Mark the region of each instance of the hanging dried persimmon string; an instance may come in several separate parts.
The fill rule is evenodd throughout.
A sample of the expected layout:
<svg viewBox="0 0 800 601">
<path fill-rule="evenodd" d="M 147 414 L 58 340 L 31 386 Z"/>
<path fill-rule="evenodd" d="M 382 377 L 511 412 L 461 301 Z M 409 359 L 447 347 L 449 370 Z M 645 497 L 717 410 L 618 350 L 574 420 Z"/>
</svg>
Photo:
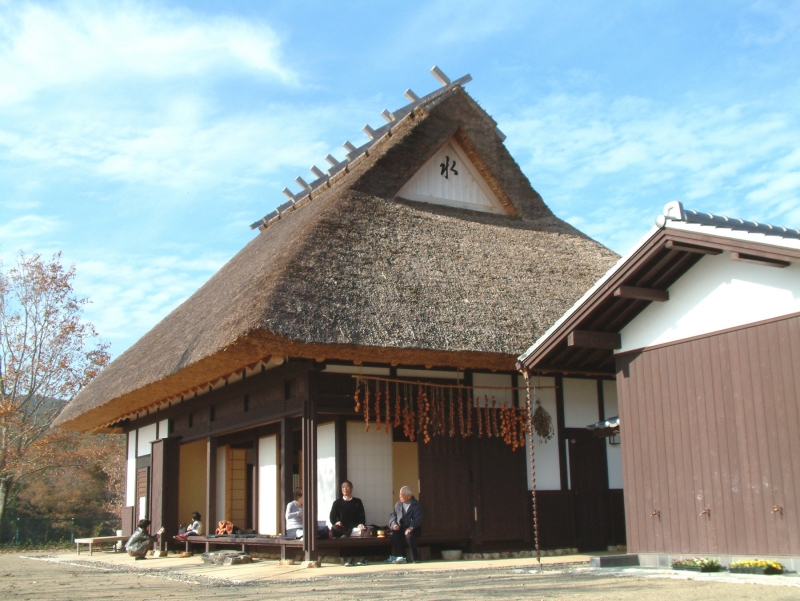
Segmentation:
<svg viewBox="0 0 800 601">
<path fill-rule="evenodd" d="M 369 381 L 365 381 L 365 391 L 364 410 L 365 428 L 365 432 L 368 432 L 370 428 L 370 415 L 369 411 L 370 396 Z"/>
<path fill-rule="evenodd" d="M 464 413 L 463 396 L 462 389 L 459 389 L 458 394 L 458 408 L 459 426 L 462 438 L 466 438 L 465 424 L 464 419 Z"/>
<path fill-rule="evenodd" d="M 528 406 L 516 406 L 516 387 L 469 386 L 462 384 L 440 384 L 417 382 L 381 377 L 365 376 L 360 374 L 355 377 L 355 389 L 353 397 L 356 413 L 363 411 L 365 431 L 369 431 L 371 424 L 371 410 L 375 411 L 376 431 L 388 433 L 391 426 L 398 427 L 402 426 L 405 437 L 413 443 L 418 435 L 426 444 L 435 436 L 446 436 L 455 437 L 459 431 L 462 438 L 472 437 L 473 433 L 472 419 L 477 419 L 478 427 L 477 437 L 500 438 L 514 450 L 527 446 L 526 436 L 536 431 L 544 440 L 543 433 L 551 433 L 554 429 L 548 415 L 535 395 Z M 486 390 L 501 390 L 505 399 L 510 391 L 515 400 L 510 403 L 506 400 L 500 403 L 496 395 L 491 395 L 491 402 Z M 391 383 L 394 383 L 394 415 L 392 415 L 392 392 Z M 534 387 L 534 396 L 537 388 L 555 388 L 554 386 Z M 375 390 L 370 389 L 374 380 Z"/>
<path fill-rule="evenodd" d="M 399 391 L 399 384 L 395 381 L 395 413 L 393 425 L 395 427 L 399 427 L 402 421 L 401 404 L 401 397 Z"/>
<path fill-rule="evenodd" d="M 386 411 L 385 418 L 384 433 L 388 433 L 391 423 L 391 415 L 390 411 L 391 403 L 391 399 L 389 386 L 389 382 L 387 380 L 386 384 L 385 395 L 385 399 Z"/>
</svg>

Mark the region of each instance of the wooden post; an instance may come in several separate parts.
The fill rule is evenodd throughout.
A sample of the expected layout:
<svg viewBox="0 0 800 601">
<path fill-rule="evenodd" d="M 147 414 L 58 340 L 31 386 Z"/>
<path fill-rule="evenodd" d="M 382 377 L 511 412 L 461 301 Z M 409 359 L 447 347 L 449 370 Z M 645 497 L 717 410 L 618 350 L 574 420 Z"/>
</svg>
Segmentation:
<svg viewBox="0 0 800 601">
<path fill-rule="evenodd" d="M 569 468 L 565 444 L 565 420 L 564 407 L 565 399 L 564 400 L 563 377 L 558 374 L 555 378 L 556 391 L 556 438 L 558 442 L 560 472 L 561 490 L 568 490 L 568 472 Z"/>
<path fill-rule="evenodd" d="M 207 524 L 206 533 L 211 534 L 216 528 L 216 500 L 217 478 L 216 468 L 217 466 L 217 443 L 215 437 L 207 437 L 207 441 L 206 500 L 206 508 L 205 508 Z"/>
<path fill-rule="evenodd" d="M 259 492 L 259 472 L 260 468 L 259 464 L 260 438 L 257 434 L 254 437 L 253 448 L 254 454 L 252 481 L 252 517 L 251 515 L 252 528 L 255 532 L 259 532 L 259 505 L 260 501 Z"/>
<path fill-rule="evenodd" d="M 281 418 L 280 446 L 280 507 L 279 515 L 282 521 L 279 531 L 285 533 L 286 518 L 285 513 L 287 505 L 294 499 L 293 482 L 293 472 L 294 458 L 293 454 L 294 444 L 293 424 L 291 418 Z"/>
<path fill-rule="evenodd" d="M 347 420 L 342 416 L 337 416 L 335 420 L 335 468 L 336 472 L 335 479 L 335 483 L 337 491 L 343 481 L 347 480 Z"/>
<path fill-rule="evenodd" d="M 306 375 L 309 379 L 308 395 L 304 402 L 302 424 L 303 479 L 304 501 L 303 524 L 304 533 L 303 542 L 304 560 L 309 561 L 316 560 L 317 556 L 317 431 L 316 398 L 317 380 L 315 372 L 310 372 Z"/>
<path fill-rule="evenodd" d="M 165 531 L 159 543 L 160 550 L 166 550 L 165 542 L 178 532 L 178 488 L 179 448 L 178 439 L 158 439 L 152 443 L 151 486 L 151 534 L 164 527 Z"/>
</svg>

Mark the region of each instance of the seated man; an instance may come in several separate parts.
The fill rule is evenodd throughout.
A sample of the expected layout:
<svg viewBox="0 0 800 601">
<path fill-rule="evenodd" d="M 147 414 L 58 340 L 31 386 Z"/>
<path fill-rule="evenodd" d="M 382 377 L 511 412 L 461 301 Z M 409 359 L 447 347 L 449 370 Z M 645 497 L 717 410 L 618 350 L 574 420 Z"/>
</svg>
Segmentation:
<svg viewBox="0 0 800 601">
<path fill-rule="evenodd" d="M 341 486 L 342 497 L 334 501 L 331 510 L 329 518 L 332 525 L 331 532 L 332 536 L 337 537 L 346 537 L 350 535 L 354 529 L 365 530 L 367 526 L 363 525 L 366 520 L 364 507 L 362 501 L 358 498 L 352 497 L 353 487 L 351 481 L 344 481 Z M 353 557 L 348 557 L 345 562 L 345 566 L 362 565 L 366 563 L 363 557 L 354 562 Z"/>
<path fill-rule="evenodd" d="M 417 540 L 421 534 L 421 527 L 423 520 L 423 510 L 421 504 L 413 495 L 409 486 L 403 486 L 399 493 L 399 500 L 390 515 L 389 525 L 392 535 L 392 548 L 394 554 L 387 559 L 385 563 L 396 563 L 419 562 L 419 555 L 417 547 Z"/>
</svg>

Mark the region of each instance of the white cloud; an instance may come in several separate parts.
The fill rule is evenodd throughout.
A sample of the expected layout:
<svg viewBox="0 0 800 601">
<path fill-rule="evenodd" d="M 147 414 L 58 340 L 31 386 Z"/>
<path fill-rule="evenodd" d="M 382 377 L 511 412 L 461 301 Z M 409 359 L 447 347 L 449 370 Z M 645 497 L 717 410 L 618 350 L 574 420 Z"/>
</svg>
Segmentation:
<svg viewBox="0 0 800 601">
<path fill-rule="evenodd" d="M 318 106 L 281 98 L 280 90 L 296 90 L 297 75 L 282 62 L 278 35 L 267 25 L 238 18 L 200 15 L 184 10 L 166 10 L 134 3 L 118 5 L 69 3 L 55 6 L 0 5 L 0 56 L 0 160 L 29 169 L 73 168 L 82 180 L 88 175 L 106 181 L 177 188 L 263 184 L 264 176 L 288 167 L 305 168 L 331 151 L 323 137 L 330 128 L 358 111 L 352 104 Z M 231 88 L 230 77 L 245 73 L 240 92 Z M 269 104 L 262 101 L 263 85 L 272 85 Z"/>
<path fill-rule="evenodd" d="M 535 186 L 555 212 L 623 253 L 650 224 L 662 205 L 671 200 L 683 200 L 689 207 L 714 212 L 730 209 L 735 216 L 796 227 L 796 208 L 800 203 L 800 157 L 796 137 L 800 114 L 789 109 L 775 110 L 768 105 L 750 104 L 713 105 L 688 101 L 666 108 L 646 99 L 630 98 L 607 99 L 599 95 L 572 96 L 555 93 L 509 117 L 499 119 L 501 128 L 509 137 L 507 143 Z M 620 227 L 620 215 L 630 227 Z"/>
<path fill-rule="evenodd" d="M 215 252 L 208 252 L 190 256 L 174 254 L 157 256 L 131 256 L 117 257 L 105 255 L 102 259 L 94 258 L 75 261 L 77 274 L 75 285 L 76 293 L 89 299 L 91 303 L 85 307 L 85 318 L 94 324 L 102 338 L 113 340 L 112 353 L 118 355 L 205 283 L 228 259 Z"/>
<path fill-rule="evenodd" d="M 280 53 L 280 39 L 268 25 L 233 18 L 201 16 L 184 10 L 167 10 L 139 4 L 81 3 L 69 2 L 63 5 L 45 6 L 29 3 L 8 6 L 0 14 L 0 35 L 5 41 L 0 47 L 0 105 L 22 101 L 44 90 L 79 84 L 101 78 L 189 78 L 210 72 L 244 71 L 289 84 L 295 83 L 296 75 L 283 63 Z"/>
<path fill-rule="evenodd" d="M 48 236 L 58 229 L 60 224 L 56 218 L 31 214 L 15 217 L 8 222 L 0 223 L 0 252 L 6 255 L 14 253 L 29 246 L 31 242 L 38 241 Z"/>
</svg>

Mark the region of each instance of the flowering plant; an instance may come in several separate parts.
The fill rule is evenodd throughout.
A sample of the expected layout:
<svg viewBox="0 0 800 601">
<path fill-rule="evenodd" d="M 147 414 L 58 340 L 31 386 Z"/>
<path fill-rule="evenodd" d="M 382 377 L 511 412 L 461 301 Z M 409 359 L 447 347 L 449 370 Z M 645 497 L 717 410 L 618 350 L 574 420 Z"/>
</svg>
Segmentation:
<svg viewBox="0 0 800 601">
<path fill-rule="evenodd" d="M 696 558 L 673 560 L 671 565 L 681 567 L 719 567 L 720 565 L 716 559 L 694 557 Z"/>
<path fill-rule="evenodd" d="M 744 560 L 736 561 L 731 564 L 731 568 L 758 568 L 779 571 L 783 571 L 784 567 L 781 563 L 773 560 L 768 560 L 755 559 L 751 560 Z"/>
</svg>

